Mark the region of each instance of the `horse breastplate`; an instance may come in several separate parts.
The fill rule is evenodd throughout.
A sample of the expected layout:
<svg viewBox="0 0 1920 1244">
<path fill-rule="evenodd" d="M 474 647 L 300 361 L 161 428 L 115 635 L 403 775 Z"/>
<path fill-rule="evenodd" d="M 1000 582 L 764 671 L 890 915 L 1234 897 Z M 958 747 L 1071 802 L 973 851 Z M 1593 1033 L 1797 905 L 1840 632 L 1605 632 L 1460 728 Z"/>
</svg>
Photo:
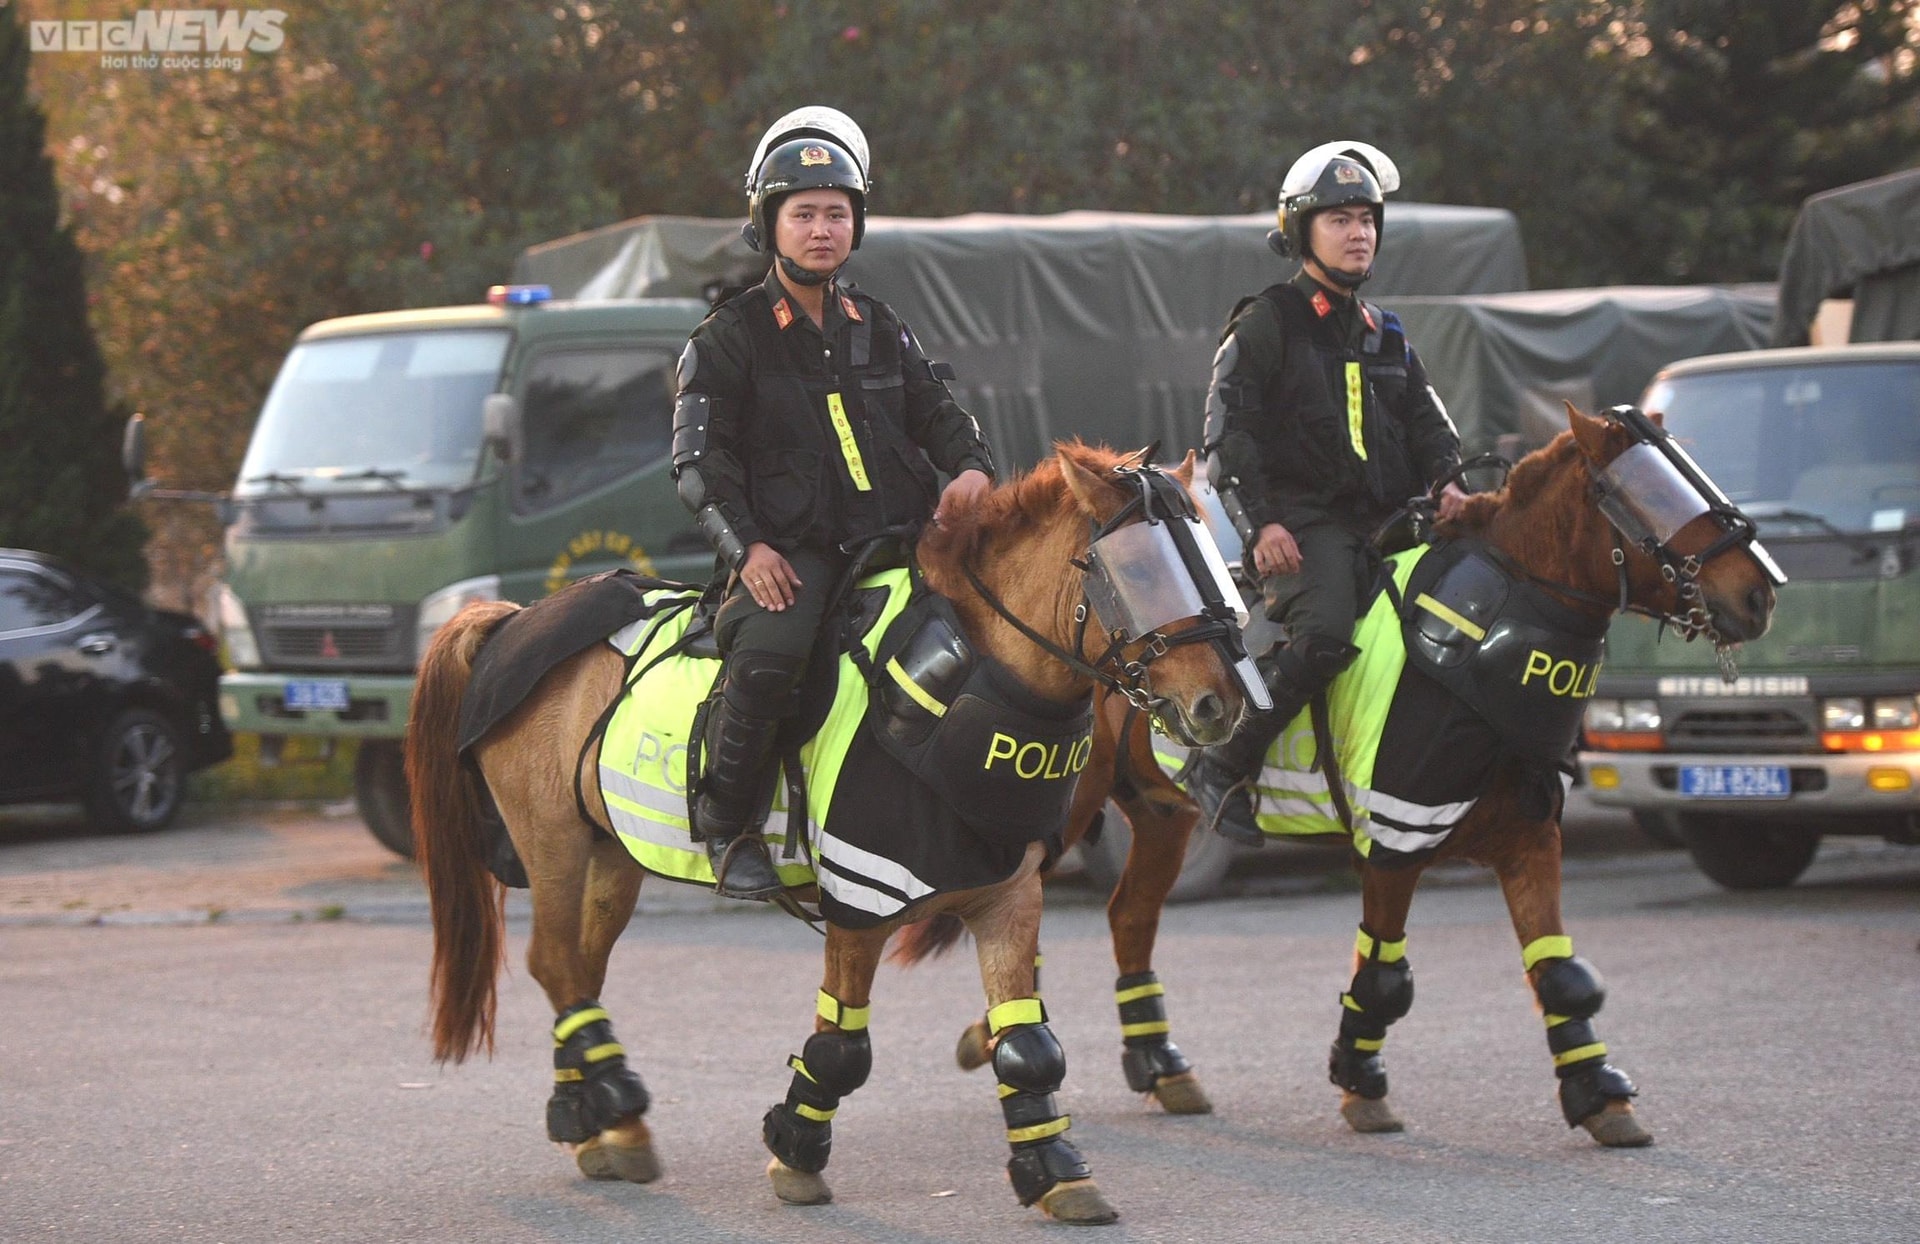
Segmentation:
<svg viewBox="0 0 1920 1244">
<path fill-rule="evenodd" d="M 892 625 L 878 652 L 873 671 L 868 723 L 882 749 L 939 795 L 978 834 L 1001 843 L 1022 844 L 1056 834 L 1062 829 L 1079 774 L 1085 767 L 1091 752 L 1091 698 L 1063 706 L 1033 696 L 1004 667 L 970 645 L 948 600 L 925 592 Z"/>
<path fill-rule="evenodd" d="M 1514 752 L 1556 764 L 1564 761 L 1578 737 L 1585 703 L 1594 693 L 1605 652 L 1606 619 L 1592 619 L 1561 606 L 1536 585 L 1512 575 L 1477 546 L 1461 543 L 1436 548 L 1415 570 L 1405 591 L 1402 618 L 1409 663 L 1475 710 Z"/>
</svg>

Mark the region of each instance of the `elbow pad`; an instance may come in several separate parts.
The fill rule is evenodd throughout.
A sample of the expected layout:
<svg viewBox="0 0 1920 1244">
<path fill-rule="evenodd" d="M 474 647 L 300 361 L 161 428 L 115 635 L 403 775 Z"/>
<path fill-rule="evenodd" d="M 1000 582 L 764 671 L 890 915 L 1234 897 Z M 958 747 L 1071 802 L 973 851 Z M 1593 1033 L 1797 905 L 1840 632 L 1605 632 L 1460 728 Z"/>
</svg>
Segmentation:
<svg viewBox="0 0 1920 1244">
<path fill-rule="evenodd" d="M 745 547 L 717 502 L 709 499 L 706 484 L 697 466 L 690 464 L 677 468 L 676 482 L 677 492 L 682 503 L 694 514 L 698 528 L 729 568 L 737 570 L 745 557 Z"/>
<path fill-rule="evenodd" d="M 708 395 L 683 391 L 677 396 L 673 420 L 672 459 L 676 473 L 689 464 L 697 461 L 706 453 L 708 436 L 712 421 L 712 402 Z"/>
</svg>

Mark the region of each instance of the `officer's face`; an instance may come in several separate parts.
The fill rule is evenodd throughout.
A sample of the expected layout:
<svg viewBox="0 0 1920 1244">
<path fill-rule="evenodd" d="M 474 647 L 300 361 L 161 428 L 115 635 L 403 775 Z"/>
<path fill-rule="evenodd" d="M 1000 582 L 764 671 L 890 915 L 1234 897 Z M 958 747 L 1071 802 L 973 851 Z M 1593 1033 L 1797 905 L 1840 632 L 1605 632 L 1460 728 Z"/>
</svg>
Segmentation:
<svg viewBox="0 0 1920 1244">
<path fill-rule="evenodd" d="M 1371 266 L 1377 243 L 1376 225 L 1371 210 L 1363 205 L 1349 205 L 1324 210 L 1313 216 L 1310 222 L 1311 252 L 1327 269 L 1353 275 L 1365 273 Z"/>
<path fill-rule="evenodd" d="M 810 272 L 830 273 L 846 262 L 852 251 L 853 219 L 852 199 L 845 191 L 830 189 L 796 191 L 781 202 L 776 223 L 776 234 L 779 252 Z"/>
</svg>

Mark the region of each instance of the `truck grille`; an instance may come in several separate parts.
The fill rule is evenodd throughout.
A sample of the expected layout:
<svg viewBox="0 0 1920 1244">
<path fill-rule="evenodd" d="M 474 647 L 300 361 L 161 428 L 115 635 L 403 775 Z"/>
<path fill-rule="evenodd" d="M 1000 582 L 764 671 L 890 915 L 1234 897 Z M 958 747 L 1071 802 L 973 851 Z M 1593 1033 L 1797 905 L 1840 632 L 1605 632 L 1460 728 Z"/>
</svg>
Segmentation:
<svg viewBox="0 0 1920 1244">
<path fill-rule="evenodd" d="M 387 605 L 270 605 L 263 609 L 258 631 L 266 664 L 279 668 L 314 670 L 406 670 L 413 664 L 411 611 Z"/>
<path fill-rule="evenodd" d="M 1809 718 L 1790 708 L 1728 707 L 1717 706 L 1712 708 L 1692 708 L 1681 710 L 1666 731 L 1668 747 L 1677 750 L 1726 751 L 1761 750 L 1813 750 L 1817 748 L 1818 734 Z"/>
</svg>

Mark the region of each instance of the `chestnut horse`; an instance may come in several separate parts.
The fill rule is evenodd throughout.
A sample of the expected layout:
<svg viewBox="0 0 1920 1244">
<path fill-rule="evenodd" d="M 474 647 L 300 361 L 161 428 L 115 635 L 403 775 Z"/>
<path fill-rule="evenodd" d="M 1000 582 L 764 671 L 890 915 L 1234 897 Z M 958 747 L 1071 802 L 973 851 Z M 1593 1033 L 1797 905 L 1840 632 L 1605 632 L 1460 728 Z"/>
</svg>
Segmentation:
<svg viewBox="0 0 1920 1244">
<path fill-rule="evenodd" d="M 626 1062 L 599 1003 L 611 950 L 633 911 L 644 872 L 616 837 L 598 783 L 597 720 L 622 690 L 626 667 L 613 647 L 597 644 L 552 668 L 520 706 L 468 750 L 530 879 L 533 916 L 527 965 L 555 1010 L 556 1090 L 549 1107 L 549 1133 L 576 1145 L 575 1160 L 588 1177 L 648 1182 L 660 1173 L 643 1115 L 648 1095 Z M 1208 632 L 1194 618 L 1111 653 L 1098 628 L 1086 628 L 1081 575 L 1070 573 L 1097 529 L 1139 521 L 1140 473 L 1115 453 L 1074 443 L 923 539 L 917 555 L 928 586 L 952 601 L 969 641 L 1010 670 L 1034 695 L 1057 704 L 1084 703 L 1099 676 L 1124 667 L 1136 697 L 1178 734 L 1196 746 L 1225 739 L 1241 717 L 1243 697 L 1230 661 L 1239 637 L 1182 643 Z M 1116 1217 L 1065 1134 L 1068 1120 L 1053 1107 L 1065 1060 L 1049 1030 L 1034 986 L 1044 846 L 1035 841 L 1006 880 L 982 888 L 932 894 L 873 929 L 827 928 L 818 1020 L 794 1071 L 788 1098 L 764 1120 L 774 1192 L 784 1202 L 815 1205 L 831 1199 L 822 1172 L 837 1101 L 865 1081 L 872 1054 L 866 1030 L 871 985 L 888 936 L 902 924 L 941 912 L 963 923 L 977 940 L 1012 1155 L 1009 1167 L 1020 1200 L 1064 1221 L 1100 1224 Z M 480 791 L 455 747 L 460 705 L 476 654 L 495 623 L 517 606 L 495 603 L 469 607 L 435 637 L 421 665 L 406 750 L 418 851 L 431 899 L 435 940 L 431 991 L 434 1053 L 445 1063 L 492 1047 L 496 978 L 503 961 L 502 890 L 487 870 Z M 1192 456 L 1169 477 L 1190 486 Z M 588 819 L 575 812 L 576 773 Z"/>
<path fill-rule="evenodd" d="M 1342 1091 L 1341 1114 L 1356 1132 L 1399 1131 L 1403 1125 L 1389 1106 L 1382 1047 L 1386 1028 L 1412 1004 L 1412 983 L 1405 955 L 1406 919 L 1420 875 L 1432 863 L 1464 858 L 1493 869 L 1503 890 L 1530 985 L 1541 1003 L 1569 1127 L 1580 1124 L 1603 1146 L 1632 1147 L 1653 1139 L 1632 1113 L 1632 1083 L 1609 1065 L 1590 1021 L 1605 996 L 1596 971 L 1573 953 L 1560 913 L 1561 838 L 1557 812 L 1539 815 L 1517 763 L 1504 761 L 1472 809 L 1429 859 L 1389 868 L 1355 854 L 1364 894 L 1353 985 L 1343 997 L 1343 1022 L 1330 1059 L 1330 1077 Z M 1619 535 L 1597 506 L 1597 472 L 1641 441 L 1620 419 L 1590 417 L 1568 406 L 1569 430 L 1515 466 L 1501 491 L 1473 496 L 1463 514 L 1438 526 L 1439 539 L 1476 538 L 1572 608 L 1600 621 L 1623 605 L 1666 618 L 1686 635 L 1707 634 L 1721 650 L 1765 633 L 1774 603 L 1773 584 L 1755 551 L 1736 542 L 1721 556 L 1708 556 L 1727 526 L 1702 513 L 1671 534 L 1665 548 L 1685 570 L 1670 574 L 1653 552 Z M 1122 1065 L 1134 1090 L 1151 1093 L 1171 1113 L 1204 1113 L 1212 1109 L 1187 1060 L 1171 1042 L 1151 958 L 1162 908 L 1179 874 L 1199 810 L 1157 763 L 1149 734 L 1124 702 L 1108 699 L 1096 706 L 1095 746 L 1070 813 L 1069 843 L 1084 836 L 1111 791 L 1132 825 L 1131 851 L 1108 906 L 1125 1046 Z M 962 933 L 957 924 L 934 922 L 907 930 L 893 957 L 908 963 L 944 949 Z M 980 1065 L 984 1033 L 977 1023 L 962 1035 L 957 1056 L 963 1068 Z"/>
</svg>

